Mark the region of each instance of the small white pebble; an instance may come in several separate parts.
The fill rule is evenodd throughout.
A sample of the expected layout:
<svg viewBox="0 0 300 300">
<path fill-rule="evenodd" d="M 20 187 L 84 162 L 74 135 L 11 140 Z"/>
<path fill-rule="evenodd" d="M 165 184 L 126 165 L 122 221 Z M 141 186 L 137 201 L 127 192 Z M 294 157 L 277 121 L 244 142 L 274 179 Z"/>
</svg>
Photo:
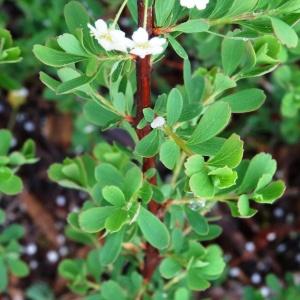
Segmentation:
<svg viewBox="0 0 300 300">
<path fill-rule="evenodd" d="M 253 284 L 257 284 L 261 283 L 262 277 L 261 279 L 261 275 L 258 273 L 254 273 L 251 277 L 251 281 Z"/>
<path fill-rule="evenodd" d="M 230 269 L 229 272 L 230 276 L 234 278 L 239 277 L 240 273 L 241 273 L 240 268 L 236 267 L 234 267 Z"/>
<path fill-rule="evenodd" d="M 266 270 L 266 266 L 265 263 L 261 262 L 258 262 L 257 267 L 257 269 L 261 271 L 265 271 Z"/>
<path fill-rule="evenodd" d="M 29 262 L 29 265 L 30 269 L 34 270 L 38 268 L 39 265 L 37 261 L 35 260 L 33 260 Z"/>
<path fill-rule="evenodd" d="M 33 132 L 35 129 L 35 124 L 33 122 L 29 121 L 27 121 L 26 123 L 25 121 L 24 128 L 27 132 Z"/>
<path fill-rule="evenodd" d="M 270 296 L 270 289 L 267 287 L 262 287 L 260 290 L 261 293 L 263 297 L 266 297 Z"/>
<path fill-rule="evenodd" d="M 266 236 L 268 237 L 266 237 L 269 242 L 270 242 L 274 241 L 277 237 L 276 233 L 272 232 L 271 232 Z"/>
<path fill-rule="evenodd" d="M 273 213 L 274 213 L 274 216 L 278 218 L 282 218 L 284 215 L 284 210 L 281 208 L 279 207 L 275 209 Z"/>
<path fill-rule="evenodd" d="M 247 242 L 245 246 L 245 248 L 247 252 L 251 252 L 251 253 L 255 251 L 256 248 L 254 243 L 252 242 Z"/>
<path fill-rule="evenodd" d="M 61 234 L 57 236 L 57 240 L 58 244 L 62 245 L 63 244 L 65 243 L 66 239 L 64 235 L 62 234 Z"/>
<path fill-rule="evenodd" d="M 160 128 L 162 128 L 165 124 L 166 122 L 164 118 L 160 116 L 157 117 L 153 120 L 151 124 L 151 128 L 155 129 Z"/>
<path fill-rule="evenodd" d="M 31 243 L 27 245 L 24 250 L 25 250 L 25 253 L 30 256 L 32 256 L 36 254 L 37 250 L 38 249 L 36 244 L 32 243 Z"/>
<path fill-rule="evenodd" d="M 286 217 L 286 219 L 287 223 L 291 224 L 295 222 L 294 221 L 295 219 L 293 214 L 289 213 Z"/>
<path fill-rule="evenodd" d="M 57 252 L 52 250 L 53 251 L 49 251 L 47 254 L 47 260 L 51 263 L 57 263 L 59 259 L 59 256 Z"/>
<path fill-rule="evenodd" d="M 69 254 L 69 250 L 68 247 L 64 246 L 60 248 L 59 249 L 59 254 L 63 257 L 68 255 Z"/>
<path fill-rule="evenodd" d="M 16 138 L 14 137 L 13 136 L 11 143 L 11 147 L 15 147 L 16 146 L 18 142 Z"/>
<path fill-rule="evenodd" d="M 281 253 L 285 252 L 287 248 L 285 244 L 280 244 L 279 246 L 278 244 L 277 251 L 277 252 Z"/>
<path fill-rule="evenodd" d="M 57 205 L 61 207 L 64 207 L 66 204 L 66 197 L 62 195 L 58 195 L 60 196 L 57 196 L 55 200 Z"/>
<path fill-rule="evenodd" d="M 20 123 L 24 121 L 25 119 L 25 114 L 21 113 L 19 113 L 16 118 L 16 121 Z"/>
</svg>

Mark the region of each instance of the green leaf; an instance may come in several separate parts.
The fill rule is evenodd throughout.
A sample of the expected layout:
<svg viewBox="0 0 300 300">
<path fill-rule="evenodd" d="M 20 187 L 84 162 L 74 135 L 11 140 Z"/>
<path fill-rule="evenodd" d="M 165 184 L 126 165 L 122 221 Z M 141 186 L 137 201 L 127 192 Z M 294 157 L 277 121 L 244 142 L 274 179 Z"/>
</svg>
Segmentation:
<svg viewBox="0 0 300 300">
<path fill-rule="evenodd" d="M 125 188 L 124 188 L 127 199 L 129 199 L 135 195 L 142 186 L 143 184 L 143 175 L 141 169 L 135 165 L 132 167 L 126 172 L 125 177 Z"/>
<path fill-rule="evenodd" d="M 47 74 L 43 72 L 40 72 L 39 75 L 40 81 L 46 86 L 53 91 L 56 92 L 57 87 L 62 83 L 57 80 L 53 79 L 52 77 Z"/>
<path fill-rule="evenodd" d="M 187 277 L 187 282 L 188 286 L 191 290 L 198 291 L 203 291 L 209 288 L 210 287 L 210 283 L 204 278 L 201 272 L 201 268 L 192 268 L 188 270 Z"/>
<path fill-rule="evenodd" d="M 101 285 L 101 292 L 102 297 L 106 300 L 116 299 L 121 300 L 126 300 L 124 292 L 120 285 L 117 282 L 110 280 L 105 282 Z"/>
<path fill-rule="evenodd" d="M 86 28 L 88 23 L 89 23 L 89 18 L 85 9 L 78 1 L 70 1 L 69 3 L 65 5 L 64 12 L 65 19 L 68 27 L 71 33 L 75 34 L 77 28 Z"/>
<path fill-rule="evenodd" d="M 176 32 L 191 33 L 196 33 L 208 31 L 209 27 L 210 27 L 208 23 L 201 19 L 192 19 L 194 20 L 189 20 L 176 26 L 172 28 L 172 31 Z"/>
<path fill-rule="evenodd" d="M 0 209 L 0 225 L 1 225 L 5 222 L 6 218 L 6 216 L 4 210 Z"/>
<path fill-rule="evenodd" d="M 7 269 L 5 263 L 4 264 L 4 260 L 1 256 L 0 258 L 0 292 L 4 292 L 6 290 L 8 283 Z"/>
<path fill-rule="evenodd" d="M 72 54 L 70 54 L 60 51 L 44 46 L 40 45 L 39 45 L 35 45 L 33 49 L 33 53 L 35 54 L 36 58 L 40 60 L 43 63 L 50 66 L 55 67 L 61 67 L 75 63 L 82 61 L 86 59 L 86 57 Z"/>
<path fill-rule="evenodd" d="M 204 163 L 204 159 L 202 156 L 198 155 L 194 155 L 190 157 L 189 157 L 185 164 L 185 170 L 186 174 L 190 177 L 195 174 L 199 172 L 202 172 L 205 168 Z"/>
<path fill-rule="evenodd" d="M 24 277 L 28 276 L 30 272 L 29 269 L 29 268 L 26 263 L 19 259 L 8 259 L 8 266 L 10 270 L 15 276 L 20 277 Z"/>
<path fill-rule="evenodd" d="M 102 192 L 104 199 L 114 206 L 118 206 L 121 207 L 125 205 L 126 201 L 125 202 L 125 197 L 121 189 L 116 186 L 107 186 L 105 187 L 104 187 Z"/>
<path fill-rule="evenodd" d="M 17 176 L 13 175 L 8 180 L 0 182 L 0 193 L 3 193 L 7 195 L 16 195 L 22 192 L 23 188 L 23 184 L 21 179 Z"/>
<path fill-rule="evenodd" d="M 107 185 L 111 185 L 116 186 L 122 189 L 124 183 L 124 179 L 122 175 L 118 169 L 112 165 L 108 163 L 101 163 L 95 170 L 95 175 L 96 179 L 103 187 Z"/>
<path fill-rule="evenodd" d="M 235 185 L 238 175 L 236 171 L 234 171 L 226 166 L 225 167 L 219 168 L 209 172 L 209 176 L 210 175 L 215 186 L 219 189 L 223 189 L 228 188 L 234 185 Z"/>
<path fill-rule="evenodd" d="M 196 233 L 200 235 L 204 235 L 208 234 L 209 230 L 209 226 L 207 221 L 205 217 L 203 216 L 198 212 L 194 211 L 187 207 L 186 208 L 185 210 L 187 218 L 192 228 Z"/>
<path fill-rule="evenodd" d="M 297 46 L 299 39 L 297 34 L 295 30 L 290 26 L 286 23 L 280 19 L 273 17 L 272 16 L 271 21 L 274 32 L 276 36 L 281 42 L 281 43 L 285 45 L 289 48 L 294 48 Z"/>
<path fill-rule="evenodd" d="M 103 207 L 91 208 L 79 214 L 79 223 L 82 230 L 89 233 L 95 233 L 101 231 L 105 226 L 106 219 L 115 211 L 115 207 L 110 207 L 106 206 L 108 207 Z"/>
<path fill-rule="evenodd" d="M 241 203 L 243 202 L 238 203 L 235 199 L 234 201 L 228 201 L 227 203 L 231 211 L 232 216 L 238 218 L 250 218 L 254 216 L 257 212 L 257 210 L 255 209 L 250 208 L 250 206 L 248 207 L 248 211 L 246 211 L 246 207 L 240 208 L 242 209 L 241 211 L 243 214 L 243 216 L 240 212 L 238 205 L 241 207 L 243 205 L 247 205 L 245 202 Z M 246 199 L 244 198 L 243 198 L 241 199 Z"/>
<path fill-rule="evenodd" d="M 168 34 L 168 39 L 171 45 L 174 50 L 178 55 L 179 56 L 185 60 L 189 59 L 188 58 L 188 55 L 183 47 L 178 42 L 173 36 L 169 35 Z"/>
<path fill-rule="evenodd" d="M 124 230 L 121 230 L 121 231 L 108 235 L 106 239 L 105 243 L 101 250 L 100 257 L 101 264 L 105 266 L 114 263 L 118 257 L 122 249 L 122 245 L 124 234 Z"/>
<path fill-rule="evenodd" d="M 7 155 L 9 150 L 11 146 L 12 138 L 12 134 L 7 130 L 4 129 L 0 130 L 0 156 L 5 156 Z"/>
<path fill-rule="evenodd" d="M 68 53 L 77 55 L 82 56 L 87 56 L 85 51 L 78 40 L 74 35 L 67 33 L 65 33 L 57 38 L 58 45 L 66 52 Z"/>
<path fill-rule="evenodd" d="M 106 220 L 105 223 L 105 227 L 107 231 L 111 233 L 116 232 L 118 232 L 126 222 L 128 217 L 128 213 L 125 209 L 121 208 L 117 208 L 114 212 L 113 211 Z"/>
<path fill-rule="evenodd" d="M 236 168 L 240 163 L 242 159 L 243 155 L 243 147 L 244 143 L 243 142 L 238 135 L 234 134 L 228 139 L 227 139 L 217 154 L 208 161 L 208 164 L 215 167 L 222 167 L 226 166 L 230 168 Z"/>
<path fill-rule="evenodd" d="M 160 27 L 164 26 L 167 22 L 168 18 L 172 12 L 172 10 L 176 0 L 170 0 L 166 2 L 165 0 L 156 0 L 155 3 L 155 9 L 156 25 Z"/>
<path fill-rule="evenodd" d="M 231 110 L 229 105 L 224 102 L 220 101 L 215 103 L 208 108 L 204 114 L 188 142 L 188 145 L 195 145 L 209 140 L 214 137 L 222 131 L 229 123 L 231 116 Z"/>
<path fill-rule="evenodd" d="M 189 300 L 189 292 L 186 288 L 182 287 L 180 288 L 178 288 L 175 293 L 175 300 Z"/>
<path fill-rule="evenodd" d="M 265 101 L 266 97 L 265 93 L 262 90 L 253 88 L 254 89 L 247 89 L 225 97 L 219 100 L 229 104 L 233 113 L 245 113 L 254 111 L 258 109 L 262 106 Z"/>
<path fill-rule="evenodd" d="M 78 90 L 89 83 L 94 79 L 93 77 L 89 77 L 85 75 L 82 75 L 75 78 L 64 82 L 59 85 L 56 90 L 57 94 L 66 94 L 71 93 L 77 90 Z"/>
<path fill-rule="evenodd" d="M 242 61 L 244 54 L 245 49 L 244 42 L 240 40 L 236 40 L 228 38 L 223 39 L 222 48 L 222 63 L 225 74 L 231 76 L 236 70 Z"/>
<path fill-rule="evenodd" d="M 231 88 L 237 87 L 236 86 L 236 81 L 229 77 L 229 76 L 219 73 L 216 76 L 214 84 L 215 88 L 215 90 L 214 94 L 217 95 L 218 95 Z"/>
<path fill-rule="evenodd" d="M 181 265 L 174 259 L 168 257 L 163 260 L 162 261 L 159 267 L 159 270 L 162 276 L 167 279 L 170 279 L 176 276 L 181 270 Z"/>
<path fill-rule="evenodd" d="M 182 96 L 180 92 L 177 88 L 173 88 L 170 93 L 168 97 L 167 104 L 167 122 L 169 126 L 172 126 L 179 120 L 182 113 L 183 107 L 183 100 Z"/>
<path fill-rule="evenodd" d="M 163 223 L 154 215 L 146 209 L 142 207 L 141 208 L 140 213 L 137 220 L 138 225 L 144 236 L 147 241 L 154 247 L 161 250 L 167 248 L 170 242 L 170 238 L 169 233 L 164 223 Z"/>
<path fill-rule="evenodd" d="M 241 195 L 238 200 L 238 205 L 237 203 L 238 209 L 238 210 L 241 216 L 248 216 L 250 211 L 249 197 L 246 195 Z"/>
<path fill-rule="evenodd" d="M 241 193 L 248 193 L 254 190 L 259 181 L 259 180 L 262 176 L 266 174 L 271 176 L 270 177 L 272 178 L 276 170 L 277 165 L 276 161 L 272 159 L 271 155 L 265 153 L 261 153 L 257 155 L 251 160 L 245 175 L 241 184 L 238 190 L 240 194 Z"/>
<path fill-rule="evenodd" d="M 235 0 L 232 5 L 230 9 L 226 14 L 226 17 L 231 17 L 240 15 L 240 14 L 252 11 L 254 9 L 258 2 L 258 0 L 246 0 L 248 1 L 240 0 Z"/>
<path fill-rule="evenodd" d="M 173 140 L 167 140 L 161 145 L 160 152 L 160 160 L 164 165 L 167 168 L 171 170 L 174 168 L 180 156 L 180 149 L 177 145 Z"/>
<path fill-rule="evenodd" d="M 226 140 L 223 138 L 219 137 L 215 137 L 203 143 L 198 144 L 194 145 L 190 145 L 189 148 L 190 149 L 195 153 L 198 154 L 205 156 L 210 156 L 208 157 L 214 156 L 219 152 L 222 146 Z"/>
<path fill-rule="evenodd" d="M 156 129 L 154 129 L 146 136 L 138 142 L 136 146 L 135 151 L 138 155 L 140 155 L 144 157 L 153 157 L 158 152 L 159 148 L 159 142 L 160 144 L 159 137 L 159 131 Z"/>
<path fill-rule="evenodd" d="M 191 190 L 196 196 L 206 198 L 211 198 L 214 196 L 215 192 L 215 188 L 211 179 L 207 173 L 205 169 L 204 169 L 200 172 L 195 174 L 190 178 L 189 183 Z"/>
<path fill-rule="evenodd" d="M 278 199 L 283 196 L 283 195 L 285 191 L 285 186 L 284 182 L 279 180 L 280 181 L 273 182 L 269 185 L 255 192 L 254 196 L 253 197 L 256 202 L 264 204 L 272 204 Z"/>
<path fill-rule="evenodd" d="M 120 120 L 120 116 L 103 107 L 103 106 L 93 101 L 88 101 L 84 106 L 84 114 L 87 120 L 96 125 L 100 127 L 107 127 L 110 125 L 115 123 Z"/>
</svg>

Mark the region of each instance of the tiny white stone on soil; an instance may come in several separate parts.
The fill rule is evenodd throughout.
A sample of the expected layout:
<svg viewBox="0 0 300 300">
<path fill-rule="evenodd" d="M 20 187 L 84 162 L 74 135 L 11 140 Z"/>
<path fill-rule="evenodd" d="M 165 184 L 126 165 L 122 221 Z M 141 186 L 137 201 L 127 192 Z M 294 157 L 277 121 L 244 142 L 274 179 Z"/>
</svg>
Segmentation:
<svg viewBox="0 0 300 300">
<path fill-rule="evenodd" d="M 26 123 L 25 121 L 24 128 L 27 132 L 33 132 L 35 129 L 35 124 L 33 122 L 29 121 L 27 121 Z"/>
<path fill-rule="evenodd" d="M 260 284 L 262 279 L 260 274 L 258 273 L 254 273 L 251 277 L 251 282 L 254 284 Z"/>
<path fill-rule="evenodd" d="M 277 251 L 277 252 L 281 253 L 285 252 L 287 248 L 285 244 L 280 244 L 279 246 L 278 244 Z"/>
<path fill-rule="evenodd" d="M 279 207 L 275 209 L 274 212 L 274 216 L 278 218 L 282 218 L 284 215 L 284 210 L 281 208 Z"/>
<path fill-rule="evenodd" d="M 60 195 L 56 197 L 56 204 L 61 207 L 64 207 L 66 204 L 66 197 L 62 195 Z"/>
<path fill-rule="evenodd" d="M 229 272 L 230 276 L 236 278 L 237 276 L 238 278 L 241 272 L 239 268 L 238 267 L 234 267 L 232 268 L 231 268 Z"/>
<path fill-rule="evenodd" d="M 36 254 L 37 250 L 38 249 L 36 244 L 32 243 L 31 243 L 27 245 L 24 250 L 25 250 L 25 253 L 30 256 L 34 256 L 32 255 Z"/>
<path fill-rule="evenodd" d="M 261 293 L 263 297 L 268 297 L 270 294 L 270 289 L 267 287 L 262 287 L 260 290 Z"/>
<path fill-rule="evenodd" d="M 268 237 L 266 237 L 269 242 L 270 242 L 274 241 L 277 237 L 276 233 L 272 232 L 271 232 L 266 236 Z"/>
<path fill-rule="evenodd" d="M 249 252 L 254 252 L 256 248 L 254 243 L 252 242 L 247 242 L 245 246 L 246 251 Z"/>
<path fill-rule="evenodd" d="M 57 263 L 59 259 L 59 256 L 57 252 L 53 250 L 51 252 L 50 250 L 47 254 L 47 260 L 51 263 Z"/>
</svg>

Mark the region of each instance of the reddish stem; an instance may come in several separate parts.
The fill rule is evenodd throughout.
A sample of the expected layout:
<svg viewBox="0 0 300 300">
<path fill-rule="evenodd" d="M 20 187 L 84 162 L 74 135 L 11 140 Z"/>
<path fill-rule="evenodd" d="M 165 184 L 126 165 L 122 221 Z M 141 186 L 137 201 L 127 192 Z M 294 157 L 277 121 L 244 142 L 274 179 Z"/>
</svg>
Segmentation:
<svg viewBox="0 0 300 300">
<path fill-rule="evenodd" d="M 137 112 L 135 121 L 136 125 L 142 120 L 143 116 L 143 109 L 151 106 L 151 72 L 152 68 L 151 63 L 151 56 L 147 56 L 145 59 L 137 58 L 137 64 L 136 62 L 137 72 Z M 149 282 L 156 268 L 160 261 L 159 252 L 149 244 L 146 245 L 144 266 L 142 271 L 144 278 L 145 282 Z M 138 12 L 139 26 L 143 28 L 145 9 L 144 0 L 138 0 Z M 147 31 L 151 37 L 153 33 L 153 15 L 152 8 L 147 8 Z M 145 159 L 143 163 L 143 171 L 145 172 L 151 168 L 155 167 L 155 157 Z M 149 205 L 149 209 L 153 214 L 157 215 L 160 206 L 155 202 L 151 201 Z M 152 129 L 148 126 L 143 129 L 138 130 L 138 135 L 140 139 L 147 135 Z M 156 184 L 156 179 L 154 176 L 151 180 L 151 184 Z"/>
</svg>

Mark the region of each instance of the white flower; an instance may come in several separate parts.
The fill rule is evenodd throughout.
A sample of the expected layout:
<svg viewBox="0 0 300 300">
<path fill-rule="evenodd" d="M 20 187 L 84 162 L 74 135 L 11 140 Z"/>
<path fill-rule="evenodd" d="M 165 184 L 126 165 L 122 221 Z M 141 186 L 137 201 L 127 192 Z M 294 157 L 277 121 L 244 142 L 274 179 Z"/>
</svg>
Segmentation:
<svg viewBox="0 0 300 300">
<path fill-rule="evenodd" d="M 155 129 L 160 128 L 164 126 L 166 122 L 164 118 L 160 116 L 157 117 L 152 121 L 151 126 L 154 130 Z"/>
<path fill-rule="evenodd" d="M 149 35 L 147 31 L 143 28 L 139 28 L 134 32 L 132 37 L 133 43 L 132 50 L 129 52 L 143 59 L 144 58 L 148 55 L 156 55 L 162 53 L 164 50 L 164 46 L 166 42 L 165 38 L 154 37 L 149 40 Z"/>
<path fill-rule="evenodd" d="M 95 37 L 98 42 L 106 51 L 110 51 L 115 50 L 128 53 L 128 48 L 131 48 L 132 44 L 132 41 L 126 37 L 124 32 L 120 30 L 117 30 L 113 28 L 109 28 L 104 20 L 100 19 L 95 22 L 95 27 L 90 24 L 88 24 L 88 26 L 91 32 L 91 35 Z"/>
<path fill-rule="evenodd" d="M 180 0 L 180 4 L 185 7 L 189 8 L 193 8 L 195 7 L 200 10 L 201 10 L 205 9 L 209 2 L 209 0 Z"/>
</svg>

